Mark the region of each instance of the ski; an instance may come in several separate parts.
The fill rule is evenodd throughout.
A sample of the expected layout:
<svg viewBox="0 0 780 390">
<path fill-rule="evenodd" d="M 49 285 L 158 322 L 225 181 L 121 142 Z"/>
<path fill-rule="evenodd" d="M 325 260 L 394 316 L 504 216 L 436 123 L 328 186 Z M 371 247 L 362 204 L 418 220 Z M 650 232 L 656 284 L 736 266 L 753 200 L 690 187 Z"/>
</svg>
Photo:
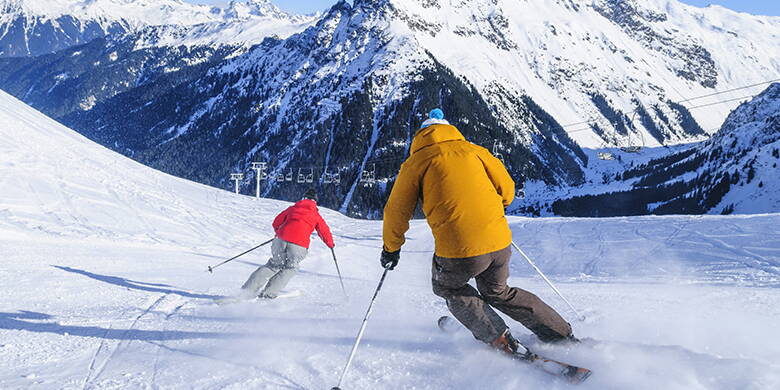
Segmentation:
<svg viewBox="0 0 780 390">
<path fill-rule="evenodd" d="M 509 356 L 514 360 L 528 364 L 558 378 L 562 379 L 571 384 L 578 384 L 583 382 L 591 376 L 592 371 L 586 368 L 579 367 L 541 356 L 533 352 L 523 344 L 519 344 L 525 349 L 525 353 L 516 353 Z M 457 329 L 458 322 L 450 316 L 441 316 L 437 322 L 439 328 L 446 333 L 452 333 Z"/>
<path fill-rule="evenodd" d="M 291 298 L 303 296 L 304 292 L 301 290 L 293 290 L 289 291 L 284 291 L 274 298 L 269 298 L 256 296 L 250 297 L 243 297 L 238 295 L 234 296 L 226 296 L 215 299 L 215 303 L 219 305 L 226 305 L 244 302 L 248 302 L 252 301 L 261 302 L 267 301 L 275 299 Z"/>
</svg>

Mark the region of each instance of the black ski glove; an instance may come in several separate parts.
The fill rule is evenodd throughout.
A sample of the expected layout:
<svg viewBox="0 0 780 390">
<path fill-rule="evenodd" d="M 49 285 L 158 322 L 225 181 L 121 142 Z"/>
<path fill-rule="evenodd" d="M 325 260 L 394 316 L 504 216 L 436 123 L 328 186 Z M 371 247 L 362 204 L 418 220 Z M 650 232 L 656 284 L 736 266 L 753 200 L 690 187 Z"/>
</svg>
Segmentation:
<svg viewBox="0 0 780 390">
<path fill-rule="evenodd" d="M 382 254 L 381 252 L 380 262 L 383 268 L 390 270 L 394 269 L 398 263 L 400 256 L 400 250 L 393 252 L 389 252 L 383 249 Z"/>
</svg>

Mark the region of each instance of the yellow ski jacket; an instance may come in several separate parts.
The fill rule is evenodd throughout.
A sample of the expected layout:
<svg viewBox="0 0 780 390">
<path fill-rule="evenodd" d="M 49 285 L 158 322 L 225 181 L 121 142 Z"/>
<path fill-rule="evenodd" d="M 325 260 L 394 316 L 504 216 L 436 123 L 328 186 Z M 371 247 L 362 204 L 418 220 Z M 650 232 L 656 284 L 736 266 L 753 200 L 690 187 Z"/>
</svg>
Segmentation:
<svg viewBox="0 0 780 390">
<path fill-rule="evenodd" d="M 437 256 L 448 258 L 459 258 L 477 256 L 503 249 L 510 245 L 512 238 L 503 210 L 513 201 L 515 184 L 501 162 L 486 149 L 466 141 L 456 127 L 449 125 L 437 124 L 418 130 L 412 143 L 409 158 L 403 163 L 384 209 L 383 236 L 385 251 L 398 251 L 405 242 L 404 234 L 407 230 L 418 200 L 422 200 L 422 208 L 435 239 L 435 251 Z"/>
</svg>

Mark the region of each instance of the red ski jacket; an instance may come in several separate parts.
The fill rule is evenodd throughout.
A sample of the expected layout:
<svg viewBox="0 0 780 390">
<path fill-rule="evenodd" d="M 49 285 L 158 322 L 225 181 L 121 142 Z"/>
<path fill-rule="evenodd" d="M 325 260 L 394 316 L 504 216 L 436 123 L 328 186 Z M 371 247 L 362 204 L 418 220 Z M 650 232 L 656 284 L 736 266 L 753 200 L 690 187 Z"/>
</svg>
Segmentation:
<svg viewBox="0 0 780 390">
<path fill-rule="evenodd" d="M 302 246 L 308 249 L 312 232 L 316 229 L 319 236 L 329 248 L 334 248 L 334 243 L 333 238 L 329 228 L 319 213 L 315 201 L 308 199 L 303 199 L 290 206 L 276 217 L 273 222 L 273 227 L 277 237 L 288 242 Z"/>
</svg>

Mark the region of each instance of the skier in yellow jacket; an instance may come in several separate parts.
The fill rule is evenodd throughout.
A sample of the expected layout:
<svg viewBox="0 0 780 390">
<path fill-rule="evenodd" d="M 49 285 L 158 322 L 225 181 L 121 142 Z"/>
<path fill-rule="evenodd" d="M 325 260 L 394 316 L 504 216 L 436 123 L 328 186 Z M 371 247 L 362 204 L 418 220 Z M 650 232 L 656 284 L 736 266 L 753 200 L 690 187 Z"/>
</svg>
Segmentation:
<svg viewBox="0 0 780 390">
<path fill-rule="evenodd" d="M 434 109 L 415 135 L 408 158 L 402 165 L 384 210 L 382 266 L 392 270 L 397 264 L 413 212 L 419 199 L 435 240 L 435 251 L 432 267 L 432 284 L 434 293 L 445 299 L 449 309 L 455 317 L 473 333 L 474 337 L 503 351 L 511 353 L 517 351 L 518 346 L 505 323 L 491 307 L 498 309 L 534 332 L 540 340 L 547 342 L 574 340 L 571 327 L 557 312 L 533 294 L 521 289 L 507 286 L 512 236 L 503 211 L 514 199 L 514 183 L 502 163 L 485 149 L 466 141 L 458 129 L 448 123 L 440 109 Z M 471 278 L 476 279 L 477 290 L 467 284 Z"/>
</svg>

